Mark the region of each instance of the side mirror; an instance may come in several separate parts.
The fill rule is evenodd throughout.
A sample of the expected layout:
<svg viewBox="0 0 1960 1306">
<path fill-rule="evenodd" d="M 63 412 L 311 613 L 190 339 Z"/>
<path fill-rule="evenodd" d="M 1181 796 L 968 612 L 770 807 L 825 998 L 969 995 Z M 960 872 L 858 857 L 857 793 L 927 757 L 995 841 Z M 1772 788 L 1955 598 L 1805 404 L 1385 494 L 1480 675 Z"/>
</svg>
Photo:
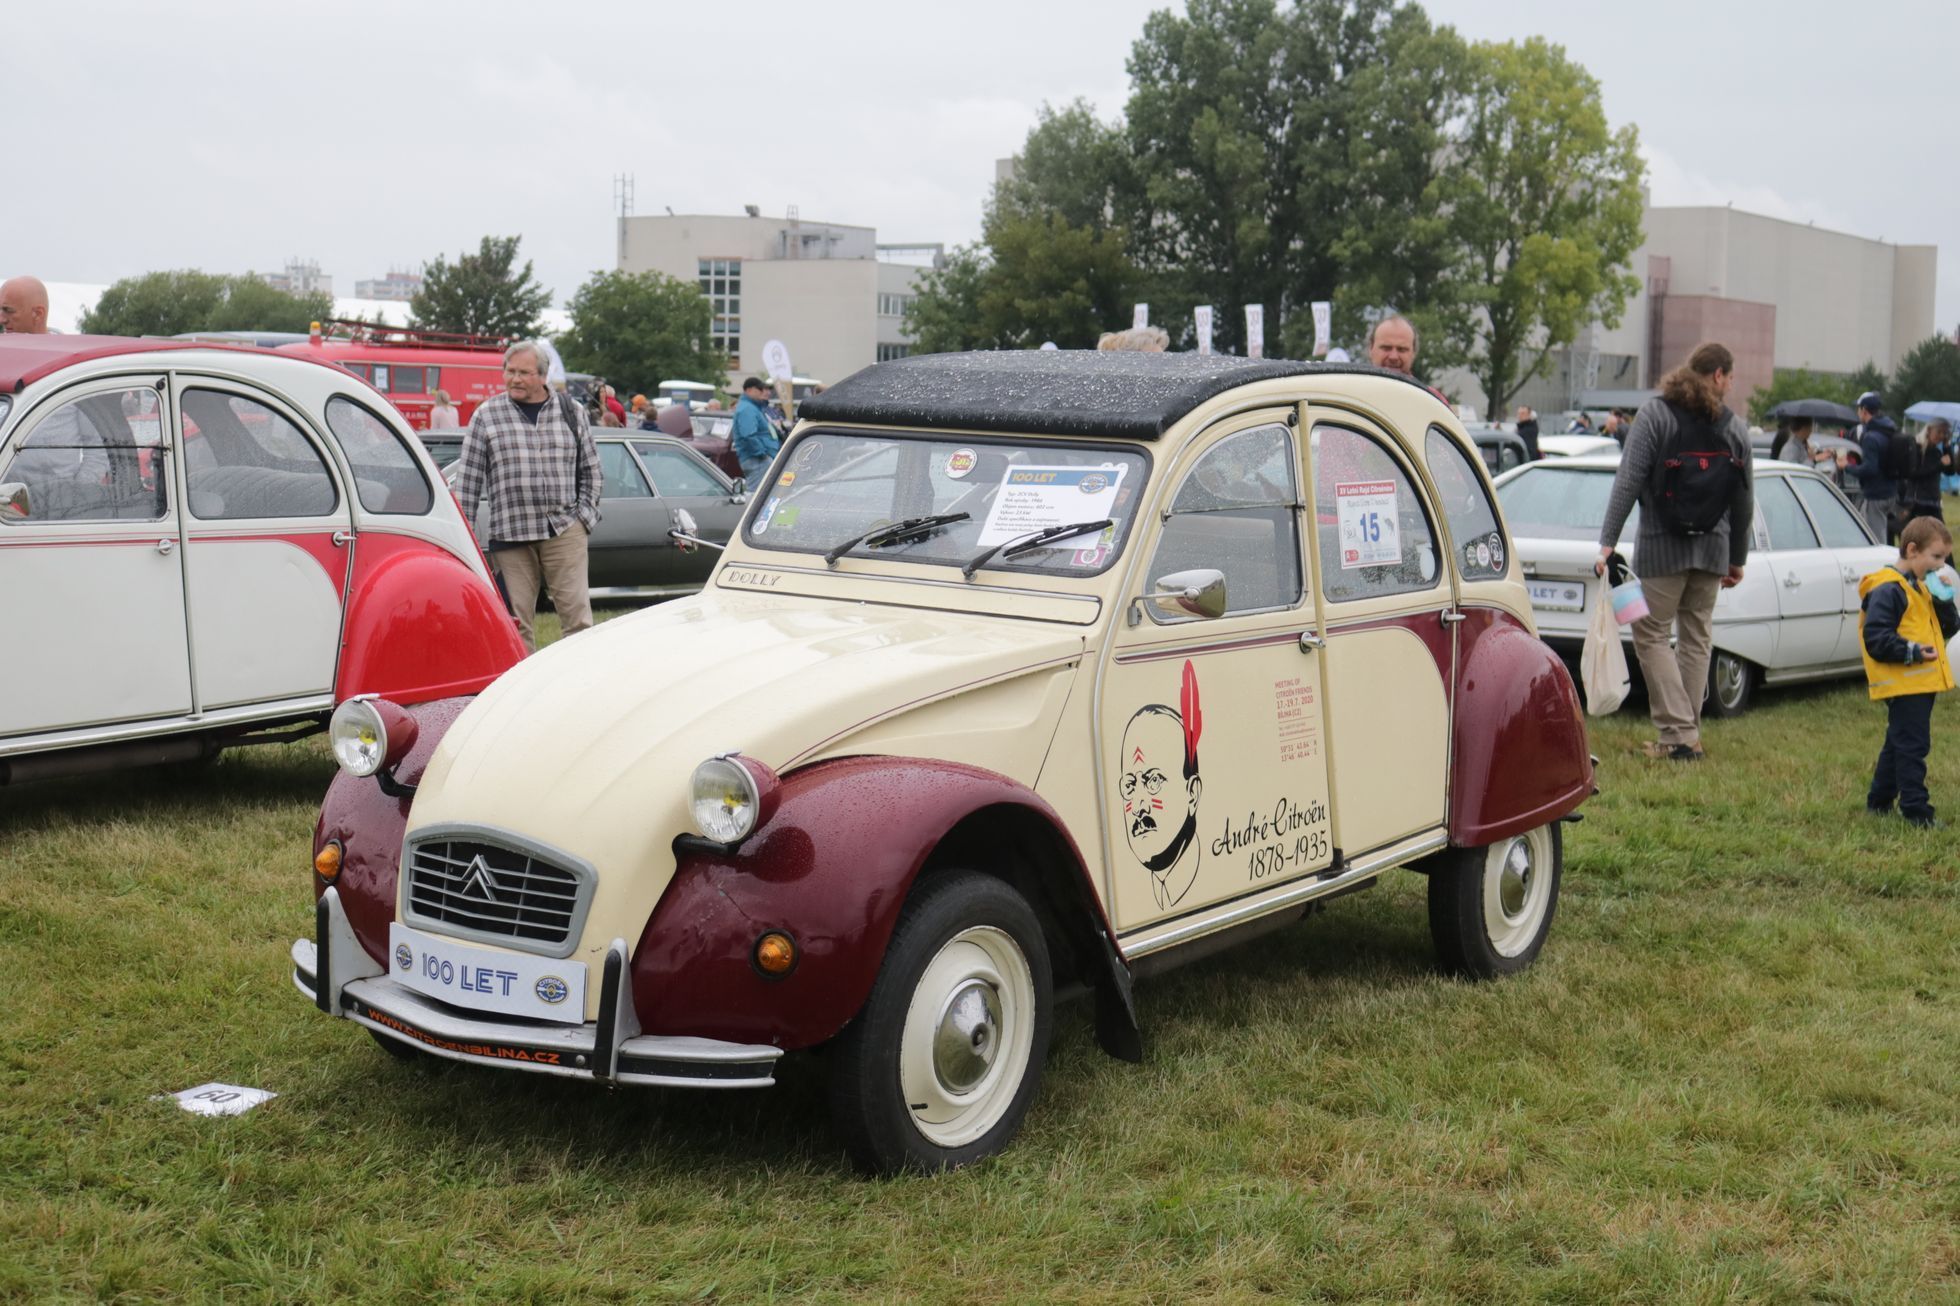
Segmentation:
<svg viewBox="0 0 1960 1306">
<path fill-rule="evenodd" d="M 25 483 L 16 482 L 0 483 L 0 516 L 17 519 L 25 519 L 32 515 L 32 499 L 29 488 Z"/>
<path fill-rule="evenodd" d="M 1215 569 L 1201 568 L 1174 573 L 1158 578 L 1151 593 L 1141 596 L 1131 604 L 1129 623 L 1134 626 L 1141 623 L 1143 604 L 1147 603 L 1160 614 L 1172 616 L 1180 615 L 1212 620 L 1225 614 L 1228 605 L 1226 580 L 1222 572 Z"/>
<path fill-rule="evenodd" d="M 745 495 L 747 492 L 746 478 L 742 476 L 736 476 L 732 481 L 734 495 Z"/>
</svg>

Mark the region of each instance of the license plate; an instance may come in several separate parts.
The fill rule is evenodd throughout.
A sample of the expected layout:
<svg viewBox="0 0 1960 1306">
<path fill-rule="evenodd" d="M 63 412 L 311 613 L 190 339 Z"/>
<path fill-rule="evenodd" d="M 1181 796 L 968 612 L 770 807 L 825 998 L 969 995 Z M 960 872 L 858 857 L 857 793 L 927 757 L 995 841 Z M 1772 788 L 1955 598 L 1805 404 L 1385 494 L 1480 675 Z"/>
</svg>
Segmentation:
<svg viewBox="0 0 1960 1306">
<path fill-rule="evenodd" d="M 1584 609 L 1585 586 L 1581 583 L 1527 581 L 1526 586 L 1530 601 L 1534 607 L 1552 610 L 1577 612 Z"/>
<path fill-rule="evenodd" d="M 397 923 L 390 924 L 390 975 L 399 983 L 425 995 L 461 1007 L 563 1023 L 584 1023 L 586 966 L 583 962 L 539 957 L 489 950 L 431 937 Z"/>
</svg>

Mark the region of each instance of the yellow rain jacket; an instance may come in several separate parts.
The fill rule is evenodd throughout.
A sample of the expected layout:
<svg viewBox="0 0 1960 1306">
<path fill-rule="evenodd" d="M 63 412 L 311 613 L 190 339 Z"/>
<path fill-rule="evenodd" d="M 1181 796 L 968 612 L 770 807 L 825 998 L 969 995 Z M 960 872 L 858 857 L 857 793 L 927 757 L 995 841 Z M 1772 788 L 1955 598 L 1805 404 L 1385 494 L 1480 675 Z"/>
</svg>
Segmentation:
<svg viewBox="0 0 1960 1306">
<path fill-rule="evenodd" d="M 1920 584 L 1913 583 L 1896 568 L 1887 566 L 1864 577 L 1860 583 L 1860 642 L 1871 698 L 1877 700 L 1908 694 L 1941 692 L 1955 687 L 1944 636 L 1931 594 Z M 1905 608 L 1897 623 L 1896 638 L 1937 649 L 1936 658 L 1912 665 L 1874 658 L 1866 642 L 1866 624 L 1872 591 L 1896 583 L 1905 593 Z"/>
</svg>

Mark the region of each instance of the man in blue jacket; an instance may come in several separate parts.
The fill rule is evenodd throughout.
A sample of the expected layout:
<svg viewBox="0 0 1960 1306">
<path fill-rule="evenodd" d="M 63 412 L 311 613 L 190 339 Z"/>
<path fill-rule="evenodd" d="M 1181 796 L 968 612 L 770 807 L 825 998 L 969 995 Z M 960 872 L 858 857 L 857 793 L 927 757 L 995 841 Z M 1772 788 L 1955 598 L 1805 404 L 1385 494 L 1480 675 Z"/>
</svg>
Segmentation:
<svg viewBox="0 0 1960 1306">
<path fill-rule="evenodd" d="M 1848 453 L 1840 451 L 1839 466 L 1856 482 L 1862 498 L 1862 508 L 1865 519 L 1880 543 L 1891 542 L 1891 515 L 1896 510 L 1900 486 L 1886 473 L 1886 462 L 1892 440 L 1902 438 L 1890 418 L 1883 414 L 1881 397 L 1876 391 L 1860 395 L 1857 405 L 1862 424 L 1859 439 L 1860 453 L 1858 462 L 1851 462 Z"/>
<path fill-rule="evenodd" d="M 775 427 L 767 412 L 767 388 L 762 380 L 751 376 L 742 382 L 742 396 L 736 405 L 731 444 L 746 482 L 751 490 L 759 489 L 761 480 L 780 446 Z"/>
</svg>

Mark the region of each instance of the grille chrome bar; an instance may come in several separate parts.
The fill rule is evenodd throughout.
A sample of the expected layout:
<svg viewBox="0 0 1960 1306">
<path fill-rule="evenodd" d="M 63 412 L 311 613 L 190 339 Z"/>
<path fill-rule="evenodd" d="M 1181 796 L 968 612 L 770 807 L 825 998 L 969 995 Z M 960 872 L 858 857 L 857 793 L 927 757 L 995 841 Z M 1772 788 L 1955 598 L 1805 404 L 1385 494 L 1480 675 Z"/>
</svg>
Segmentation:
<svg viewBox="0 0 1960 1306">
<path fill-rule="evenodd" d="M 577 945 L 598 877 L 593 867 L 568 853 L 534 844 L 515 833 L 488 827 L 451 825 L 427 827 L 412 834 L 406 853 L 402 917 L 404 922 L 443 934 L 556 957 L 568 956 Z"/>
</svg>

